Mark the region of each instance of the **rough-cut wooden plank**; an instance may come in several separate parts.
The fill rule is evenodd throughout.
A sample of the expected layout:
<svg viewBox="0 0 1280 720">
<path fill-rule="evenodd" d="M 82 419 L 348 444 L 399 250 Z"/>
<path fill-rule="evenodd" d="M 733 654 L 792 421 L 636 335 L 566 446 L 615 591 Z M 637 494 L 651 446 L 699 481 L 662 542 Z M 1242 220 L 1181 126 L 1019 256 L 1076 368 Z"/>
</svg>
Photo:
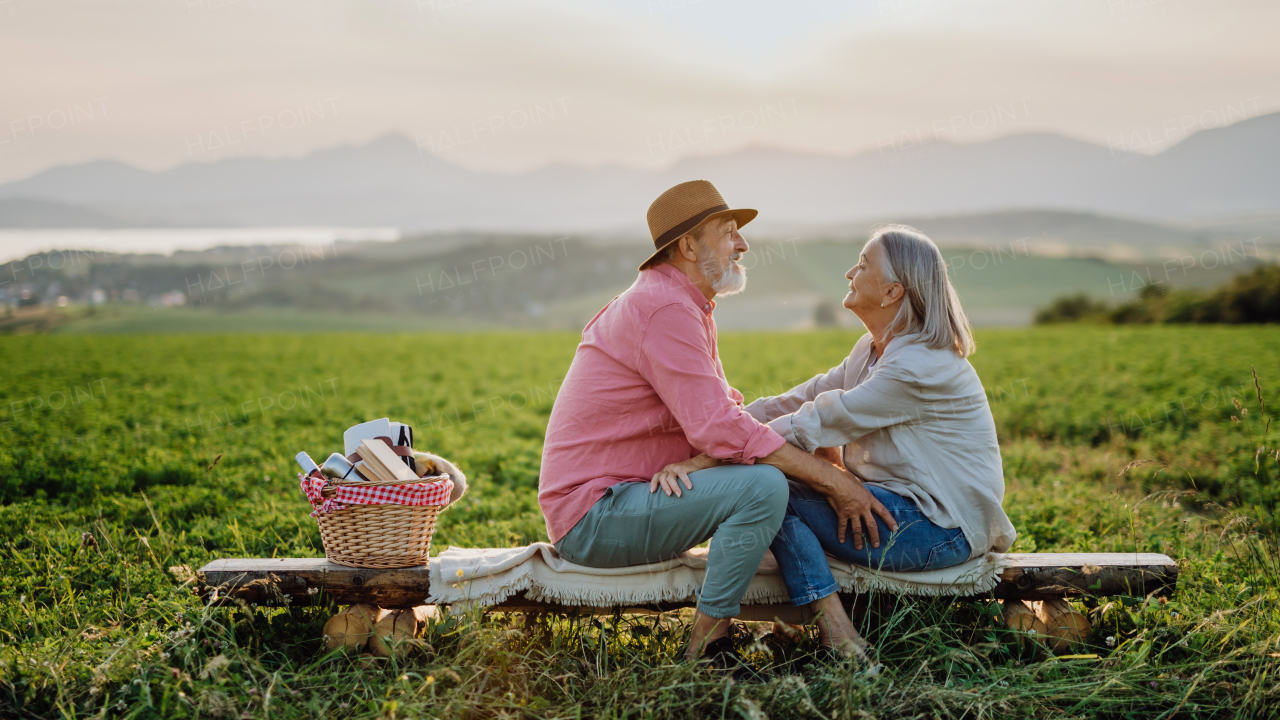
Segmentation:
<svg viewBox="0 0 1280 720">
<path fill-rule="evenodd" d="M 314 601 L 323 589 L 324 595 L 340 604 L 366 603 L 389 609 L 409 608 L 425 604 L 429 589 L 428 566 L 388 569 L 353 568 L 332 563 L 323 558 L 260 558 L 256 559 L 222 559 L 213 561 L 199 570 L 201 595 L 209 596 L 216 588 L 220 594 L 266 605 L 306 605 Z M 283 599 L 284 595 L 291 599 L 286 603 Z"/>
<path fill-rule="evenodd" d="M 1164 555 L 1143 553 L 1033 553 L 1008 555 L 1012 567 L 1002 573 L 1000 582 L 994 591 L 995 597 L 1037 600 L 1084 595 L 1105 596 L 1118 595 L 1145 596 L 1150 594 L 1171 595 L 1176 586 L 1179 569 L 1176 562 Z"/>
<path fill-rule="evenodd" d="M 222 597 L 235 597 L 265 605 L 310 604 L 321 592 L 340 604 L 368 603 L 385 608 L 409 608 L 424 604 L 430 591 L 427 566 L 392 569 L 358 569 L 335 564 L 321 558 L 281 558 L 277 559 L 225 559 L 213 561 L 199 571 L 201 595 L 209 596 L 216 588 Z M 1167 556 L 1156 554 L 1114 553 L 1092 554 L 1043 553 L 1009 555 L 1011 564 L 992 593 L 995 597 L 1037 600 L 1084 595 L 1169 595 L 1176 588 L 1178 565 Z M 529 601 L 517 595 L 494 608 L 507 611 L 572 612 L 576 609 Z M 782 614 L 787 605 L 751 606 L 751 613 L 767 616 Z M 689 605 L 677 603 L 634 607 L 637 612 L 662 612 Z M 613 608 L 577 608 L 579 612 L 613 613 Z"/>
<path fill-rule="evenodd" d="M 1010 553 L 1005 556 L 1013 567 L 1038 567 L 1055 566 L 1078 567 L 1088 564 L 1103 566 L 1115 566 L 1119 567 L 1177 565 L 1172 559 L 1162 554 L 1150 553 Z"/>
</svg>

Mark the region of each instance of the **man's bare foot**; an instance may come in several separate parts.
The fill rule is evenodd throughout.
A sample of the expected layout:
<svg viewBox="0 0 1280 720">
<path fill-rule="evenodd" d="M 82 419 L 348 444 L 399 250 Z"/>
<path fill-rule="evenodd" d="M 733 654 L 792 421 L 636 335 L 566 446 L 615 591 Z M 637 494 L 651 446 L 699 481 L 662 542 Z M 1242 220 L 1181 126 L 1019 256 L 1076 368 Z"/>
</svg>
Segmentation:
<svg viewBox="0 0 1280 720">
<path fill-rule="evenodd" d="M 724 618 L 725 619 L 715 618 L 705 615 L 699 611 L 695 611 L 695 620 L 691 630 L 690 639 L 685 651 L 686 659 L 693 660 L 700 658 L 710 643 L 723 637 L 727 636 L 732 619 Z"/>
</svg>

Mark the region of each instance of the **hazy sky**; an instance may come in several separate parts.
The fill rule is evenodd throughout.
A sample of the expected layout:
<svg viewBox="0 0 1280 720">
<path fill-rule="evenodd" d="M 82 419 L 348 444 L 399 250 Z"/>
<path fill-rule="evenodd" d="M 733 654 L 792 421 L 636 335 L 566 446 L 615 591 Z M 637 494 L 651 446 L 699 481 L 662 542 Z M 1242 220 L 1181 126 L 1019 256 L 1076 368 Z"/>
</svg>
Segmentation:
<svg viewBox="0 0 1280 720">
<path fill-rule="evenodd" d="M 1202 127 L 1280 109 L 1280 4 L 1272 0 L 858 0 L 854 2 L 685 0 L 404 0 L 381 2 L 222 0 L 0 0 L 0 182 L 20 178 L 55 165 L 109 157 L 150 169 L 241 155 L 290 156 L 399 131 L 423 149 L 475 169 L 517 171 L 552 162 L 661 166 L 688 154 L 727 152 L 749 144 L 842 154 L 936 138 L 968 142 L 1016 132 L 1049 131 L 1144 152 L 1161 149 Z"/>
</svg>

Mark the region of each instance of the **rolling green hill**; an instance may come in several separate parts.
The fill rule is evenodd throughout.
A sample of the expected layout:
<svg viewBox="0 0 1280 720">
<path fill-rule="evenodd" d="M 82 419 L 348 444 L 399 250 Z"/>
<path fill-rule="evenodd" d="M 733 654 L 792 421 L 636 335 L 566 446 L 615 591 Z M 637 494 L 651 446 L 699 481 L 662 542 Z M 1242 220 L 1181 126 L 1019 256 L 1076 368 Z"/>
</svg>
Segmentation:
<svg viewBox="0 0 1280 720">
<path fill-rule="evenodd" d="M 61 332 L 212 332 L 322 330 L 580 329 L 606 302 L 633 283 L 646 248 L 642 242 L 624 243 L 579 237 L 468 235 L 410 237 L 393 243 L 358 243 L 305 248 L 285 246 L 244 247 L 162 256 L 89 255 L 62 259 L 37 256 L 10 264 L 12 279 L 0 286 L 11 302 L 19 291 L 52 306 L 61 295 L 69 300 Z M 976 326 L 1028 325 L 1035 309 L 1059 296 L 1081 292 L 1112 303 L 1128 299 L 1149 282 L 1175 288 L 1210 288 L 1257 264 L 1257 250 L 1244 246 L 1183 252 L 1180 257 L 1127 261 L 1041 255 L 1029 241 L 1012 240 L 995 245 L 943 248 L 957 289 Z M 848 287 L 843 273 L 854 263 L 862 243 L 851 240 L 751 239 L 752 249 L 743 260 L 749 279 L 746 292 L 721 300 L 716 318 L 723 329 L 800 329 L 820 324 L 858 325 L 855 318 L 838 306 Z M 96 291 L 109 301 L 90 314 L 81 306 Z"/>
</svg>

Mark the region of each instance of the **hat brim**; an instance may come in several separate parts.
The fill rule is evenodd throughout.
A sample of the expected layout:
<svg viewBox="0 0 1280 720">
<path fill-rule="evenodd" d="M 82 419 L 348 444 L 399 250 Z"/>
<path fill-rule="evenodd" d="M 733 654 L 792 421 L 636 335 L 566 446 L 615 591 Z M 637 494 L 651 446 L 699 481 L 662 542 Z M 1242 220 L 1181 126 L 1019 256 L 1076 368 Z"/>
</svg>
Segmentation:
<svg viewBox="0 0 1280 720">
<path fill-rule="evenodd" d="M 732 217 L 736 220 L 739 229 L 752 221 L 758 214 L 758 210 L 745 208 L 725 210 L 711 214 L 696 226 L 680 236 L 673 239 L 659 248 L 639 266 L 638 270 L 644 270 L 652 266 L 655 260 L 672 244 L 676 242 L 685 234 L 692 234 L 707 223 L 719 218 Z"/>
</svg>

